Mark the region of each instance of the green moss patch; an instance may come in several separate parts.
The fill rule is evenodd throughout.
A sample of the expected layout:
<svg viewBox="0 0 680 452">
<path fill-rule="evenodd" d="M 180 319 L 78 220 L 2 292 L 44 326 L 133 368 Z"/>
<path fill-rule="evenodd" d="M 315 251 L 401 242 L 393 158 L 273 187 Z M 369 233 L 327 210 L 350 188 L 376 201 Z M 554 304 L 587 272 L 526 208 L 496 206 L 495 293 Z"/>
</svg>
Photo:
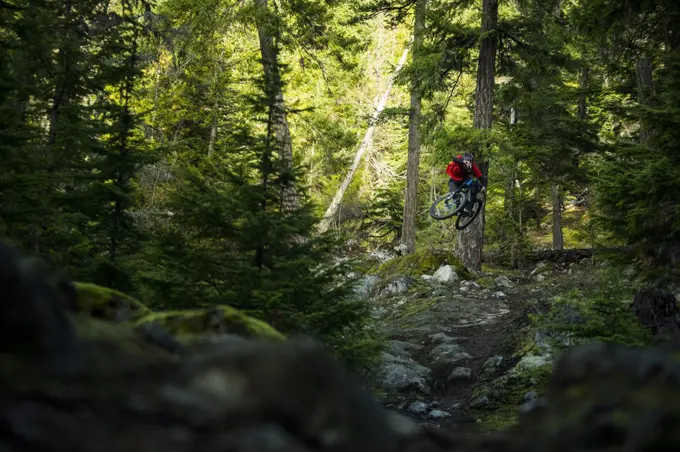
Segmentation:
<svg viewBox="0 0 680 452">
<path fill-rule="evenodd" d="M 475 281 L 482 287 L 485 288 L 489 288 L 494 286 L 495 285 L 494 280 L 492 277 L 486 276 L 484 277 L 479 278 Z"/>
<path fill-rule="evenodd" d="M 472 398 L 482 395 L 487 395 L 492 401 L 491 405 L 482 409 L 474 410 L 474 414 L 481 420 L 480 429 L 488 431 L 500 431 L 518 423 L 519 409 L 524 402 L 524 397 L 527 392 L 534 391 L 539 395 L 546 392 L 552 369 L 552 364 L 525 371 L 514 369 L 489 383 L 483 383 L 473 390 Z"/>
<path fill-rule="evenodd" d="M 92 317 L 112 321 L 120 322 L 132 320 L 150 314 L 152 311 L 145 305 L 131 297 L 115 290 L 93 284 L 80 282 L 74 283 L 77 294 L 77 301 L 76 312 L 87 314 Z"/>
<path fill-rule="evenodd" d="M 255 337 L 285 340 L 285 336 L 266 323 L 244 314 L 233 307 L 221 305 L 213 308 L 152 313 L 137 320 L 135 324 L 140 325 L 155 322 L 177 336 L 180 340 L 206 333 L 225 333 L 234 334 L 245 337 Z"/>
<path fill-rule="evenodd" d="M 443 265 L 451 265 L 462 279 L 472 279 L 472 275 L 450 251 L 438 250 L 420 250 L 414 253 L 397 257 L 386 262 L 370 272 L 383 278 L 387 278 L 399 275 L 407 275 L 417 277 L 426 274 L 432 274 Z"/>
<path fill-rule="evenodd" d="M 148 357 L 158 356 L 159 357 L 170 357 L 168 352 L 147 341 L 141 336 L 132 323 L 123 323 L 115 324 L 101 319 L 93 318 L 86 314 L 82 313 L 72 315 L 72 322 L 77 336 L 85 341 L 94 343 L 105 349 L 104 354 L 95 358 L 104 360 L 107 355 L 111 359 L 111 354 L 118 350 L 135 355 L 140 355 Z"/>
</svg>

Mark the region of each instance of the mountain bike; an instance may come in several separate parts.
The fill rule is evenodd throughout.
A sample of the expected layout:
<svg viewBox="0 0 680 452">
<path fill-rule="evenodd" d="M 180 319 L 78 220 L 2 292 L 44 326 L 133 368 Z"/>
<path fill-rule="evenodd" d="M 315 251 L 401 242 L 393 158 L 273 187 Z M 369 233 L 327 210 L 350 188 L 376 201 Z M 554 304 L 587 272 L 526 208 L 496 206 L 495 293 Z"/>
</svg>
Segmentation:
<svg viewBox="0 0 680 452">
<path fill-rule="evenodd" d="M 438 198 L 430 207 L 430 216 L 437 220 L 448 219 L 458 214 L 455 225 L 456 229 L 461 230 L 470 225 L 481 211 L 483 204 L 483 200 L 479 198 L 484 194 L 479 193 L 472 207 L 470 214 L 460 214 L 465 206 L 469 201 L 470 194 L 469 191 L 474 179 L 469 179 L 457 190 L 446 194 Z"/>
</svg>

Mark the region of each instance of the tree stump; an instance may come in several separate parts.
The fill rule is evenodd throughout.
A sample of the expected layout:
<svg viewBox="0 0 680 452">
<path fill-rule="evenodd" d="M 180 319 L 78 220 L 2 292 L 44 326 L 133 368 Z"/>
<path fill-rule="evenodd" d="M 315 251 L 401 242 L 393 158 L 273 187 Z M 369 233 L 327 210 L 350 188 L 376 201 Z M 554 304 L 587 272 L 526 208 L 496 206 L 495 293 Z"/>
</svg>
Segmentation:
<svg viewBox="0 0 680 452">
<path fill-rule="evenodd" d="M 632 307 L 633 311 L 644 326 L 648 327 L 656 335 L 671 335 L 680 339 L 680 325 L 677 318 L 677 304 L 675 296 L 672 293 L 653 289 L 640 289 L 636 295 Z"/>
</svg>

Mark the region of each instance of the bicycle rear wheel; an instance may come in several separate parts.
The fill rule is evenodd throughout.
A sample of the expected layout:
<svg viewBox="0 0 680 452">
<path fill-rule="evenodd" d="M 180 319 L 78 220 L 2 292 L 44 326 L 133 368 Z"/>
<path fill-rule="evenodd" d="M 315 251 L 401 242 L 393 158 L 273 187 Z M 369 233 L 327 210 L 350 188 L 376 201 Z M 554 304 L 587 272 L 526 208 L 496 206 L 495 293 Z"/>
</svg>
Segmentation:
<svg viewBox="0 0 680 452">
<path fill-rule="evenodd" d="M 472 223 L 481 211 L 483 203 L 481 199 L 477 199 L 472 207 L 470 215 L 464 216 L 459 215 L 456 221 L 455 225 L 456 229 L 460 230 L 464 229 Z"/>
<path fill-rule="evenodd" d="M 465 194 L 461 192 L 449 192 L 436 200 L 431 206 L 429 212 L 432 218 L 439 220 L 450 218 L 459 213 L 464 204 Z"/>
</svg>

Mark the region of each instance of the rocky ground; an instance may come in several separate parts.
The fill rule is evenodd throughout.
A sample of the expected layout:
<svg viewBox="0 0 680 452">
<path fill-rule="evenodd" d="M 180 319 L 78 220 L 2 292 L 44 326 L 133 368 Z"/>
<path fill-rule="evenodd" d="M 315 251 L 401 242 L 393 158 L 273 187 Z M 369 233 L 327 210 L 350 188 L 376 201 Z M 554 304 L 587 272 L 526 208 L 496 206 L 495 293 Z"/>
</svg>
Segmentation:
<svg viewBox="0 0 680 452">
<path fill-rule="evenodd" d="M 388 407 L 431 427 L 446 429 L 455 426 L 477 424 L 483 428 L 500 428 L 513 421 L 515 414 L 537 404 L 539 384 L 533 374 L 537 369 L 549 368 L 551 360 L 545 344 L 543 354 L 523 353 L 519 350 L 529 334 L 527 313 L 542 302 L 549 290 L 536 288 L 538 283 L 544 285 L 551 272 L 548 264 L 542 263 L 525 273 L 509 274 L 500 270 L 473 278 L 453 265 L 445 263 L 430 274 L 418 268 L 399 269 L 399 265 L 391 265 L 394 274 L 365 276 L 358 292 L 372 302 L 388 341 L 386 351 L 382 354 L 379 385 L 383 392 L 383 403 Z M 425 270 L 434 269 L 432 263 Z"/>
</svg>

